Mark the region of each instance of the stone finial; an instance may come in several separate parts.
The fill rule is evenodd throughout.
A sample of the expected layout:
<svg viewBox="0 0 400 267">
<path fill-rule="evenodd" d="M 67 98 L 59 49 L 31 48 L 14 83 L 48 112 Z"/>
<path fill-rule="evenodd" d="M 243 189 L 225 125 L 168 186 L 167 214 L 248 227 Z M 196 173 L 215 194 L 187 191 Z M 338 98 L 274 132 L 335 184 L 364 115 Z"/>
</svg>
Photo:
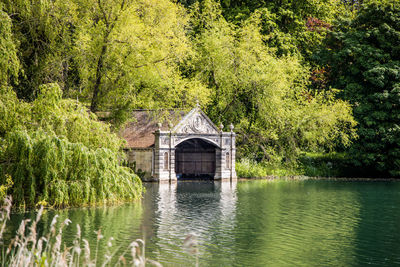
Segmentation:
<svg viewBox="0 0 400 267">
<path fill-rule="evenodd" d="M 220 131 L 222 132 L 224 127 L 224 124 L 223 126 L 222 121 L 219 126 Z"/>
<path fill-rule="evenodd" d="M 196 96 L 196 107 L 199 108 L 200 108 L 199 100 L 198 100 Z"/>
<path fill-rule="evenodd" d="M 159 132 L 161 130 L 162 124 L 161 122 L 158 122 L 157 125 Z"/>
<path fill-rule="evenodd" d="M 229 127 L 231 131 L 232 133 L 233 131 L 234 127 L 235 126 L 231 123 Z"/>
<path fill-rule="evenodd" d="M 173 125 L 170 121 L 169 126 L 170 131 L 173 127 Z"/>
</svg>

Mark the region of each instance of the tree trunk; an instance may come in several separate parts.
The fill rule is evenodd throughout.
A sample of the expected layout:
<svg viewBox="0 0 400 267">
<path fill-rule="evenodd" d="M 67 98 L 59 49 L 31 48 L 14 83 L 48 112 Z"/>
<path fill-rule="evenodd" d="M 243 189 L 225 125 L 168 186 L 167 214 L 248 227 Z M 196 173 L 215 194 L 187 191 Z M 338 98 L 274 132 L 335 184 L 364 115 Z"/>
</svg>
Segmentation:
<svg viewBox="0 0 400 267">
<path fill-rule="evenodd" d="M 99 96 L 101 83 L 103 69 L 104 67 L 104 58 L 107 51 L 107 37 L 105 37 L 100 56 L 99 57 L 97 64 L 96 74 L 95 83 L 93 90 L 93 95 L 92 97 L 90 110 L 95 113 L 98 109 Z"/>
</svg>

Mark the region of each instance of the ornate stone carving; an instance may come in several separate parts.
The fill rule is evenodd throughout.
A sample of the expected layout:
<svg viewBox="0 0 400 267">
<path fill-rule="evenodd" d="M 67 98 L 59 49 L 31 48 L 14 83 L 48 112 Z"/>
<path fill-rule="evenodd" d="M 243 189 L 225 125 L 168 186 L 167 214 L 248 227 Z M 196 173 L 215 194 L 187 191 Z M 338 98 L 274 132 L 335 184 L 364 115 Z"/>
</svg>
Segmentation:
<svg viewBox="0 0 400 267">
<path fill-rule="evenodd" d="M 164 145 L 169 145 L 169 137 L 163 137 L 165 138 L 161 138 L 161 143 Z"/>
<path fill-rule="evenodd" d="M 207 120 L 200 114 L 196 114 L 196 115 L 186 121 L 186 124 L 181 128 L 180 132 L 183 133 L 199 133 L 210 134 L 214 134 L 218 133 L 214 128 L 213 126 L 209 124 Z"/>
</svg>

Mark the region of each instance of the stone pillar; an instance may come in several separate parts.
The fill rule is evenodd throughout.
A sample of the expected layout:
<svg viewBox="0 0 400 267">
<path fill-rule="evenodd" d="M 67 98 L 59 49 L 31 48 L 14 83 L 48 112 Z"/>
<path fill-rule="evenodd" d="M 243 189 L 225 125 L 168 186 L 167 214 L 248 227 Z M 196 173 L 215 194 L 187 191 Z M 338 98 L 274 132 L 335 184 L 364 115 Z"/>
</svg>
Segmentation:
<svg viewBox="0 0 400 267">
<path fill-rule="evenodd" d="M 176 181 L 175 166 L 175 149 L 172 145 L 170 138 L 171 138 L 169 131 L 162 131 L 158 130 L 154 133 L 155 137 L 155 144 L 154 175 L 154 179 L 160 182 L 165 182 Z"/>
<path fill-rule="evenodd" d="M 236 151 L 235 142 L 235 133 L 231 132 L 225 132 L 221 133 L 221 147 L 220 151 L 216 156 L 217 160 L 218 168 L 216 168 L 216 172 L 215 179 L 218 180 L 230 180 L 236 179 L 235 162 Z"/>
<path fill-rule="evenodd" d="M 216 166 L 214 180 L 222 180 L 223 178 L 224 163 L 223 158 L 224 158 L 223 139 L 223 129 L 224 127 L 222 123 L 219 126 L 219 137 L 218 141 L 220 148 L 215 148 L 216 158 Z"/>
<path fill-rule="evenodd" d="M 221 180 L 221 174 L 223 166 L 222 165 L 222 152 L 220 148 L 216 147 L 215 150 L 216 156 L 216 160 L 215 173 L 214 180 Z"/>
<path fill-rule="evenodd" d="M 175 171 L 175 148 L 173 145 L 173 136 L 170 131 L 169 138 L 169 180 L 172 184 L 173 183 L 177 181 L 177 177 Z"/>
<path fill-rule="evenodd" d="M 236 180 L 237 178 L 235 166 L 236 160 L 236 146 L 235 142 L 236 138 L 236 134 L 231 131 L 231 171 L 230 176 L 231 180 Z"/>
</svg>

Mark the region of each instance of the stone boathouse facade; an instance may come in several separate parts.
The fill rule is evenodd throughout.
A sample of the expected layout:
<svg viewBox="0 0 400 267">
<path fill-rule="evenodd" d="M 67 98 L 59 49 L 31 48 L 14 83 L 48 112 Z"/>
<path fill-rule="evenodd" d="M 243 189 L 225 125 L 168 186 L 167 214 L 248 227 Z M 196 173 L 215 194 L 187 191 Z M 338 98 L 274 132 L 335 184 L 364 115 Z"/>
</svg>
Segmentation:
<svg viewBox="0 0 400 267">
<path fill-rule="evenodd" d="M 121 133 L 122 137 L 126 139 L 127 145 L 125 149 L 128 156 L 128 162 L 143 179 L 147 181 L 173 182 L 179 179 L 200 179 L 229 180 L 236 179 L 235 164 L 236 149 L 235 144 L 235 134 L 231 123 L 229 132 L 224 132 L 222 124 L 218 129 L 198 105 L 188 112 L 173 110 L 137 110 L 133 112 L 134 119 Z"/>
</svg>

